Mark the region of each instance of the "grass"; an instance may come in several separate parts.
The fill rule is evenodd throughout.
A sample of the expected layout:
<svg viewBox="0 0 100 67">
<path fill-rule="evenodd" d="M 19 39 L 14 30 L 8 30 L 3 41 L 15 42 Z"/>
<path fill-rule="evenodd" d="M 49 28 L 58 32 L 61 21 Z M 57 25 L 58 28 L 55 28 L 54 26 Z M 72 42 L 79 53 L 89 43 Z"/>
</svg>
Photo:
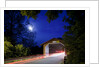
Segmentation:
<svg viewBox="0 0 100 67">
<path fill-rule="evenodd" d="M 29 55 L 31 56 L 26 56 L 13 58 L 5 59 L 4 64 L 11 63 L 11 62 L 15 62 L 23 60 L 25 60 L 33 58 L 43 56 L 41 55 Z"/>
<path fill-rule="evenodd" d="M 64 62 L 61 62 L 61 64 L 64 64 Z"/>
<path fill-rule="evenodd" d="M 4 61 L 4 64 L 13 62 L 20 61 L 22 60 L 20 59 L 21 60 L 16 60 L 8 61 Z"/>
<path fill-rule="evenodd" d="M 64 59 L 61 63 L 60 61 L 60 64 L 64 64 Z"/>
<path fill-rule="evenodd" d="M 28 59 L 22 59 L 14 60 L 8 61 L 4 61 L 4 65 L 5 64 L 13 62 L 17 62 L 18 61 L 30 59 L 31 58 L 26 58 Z"/>
</svg>

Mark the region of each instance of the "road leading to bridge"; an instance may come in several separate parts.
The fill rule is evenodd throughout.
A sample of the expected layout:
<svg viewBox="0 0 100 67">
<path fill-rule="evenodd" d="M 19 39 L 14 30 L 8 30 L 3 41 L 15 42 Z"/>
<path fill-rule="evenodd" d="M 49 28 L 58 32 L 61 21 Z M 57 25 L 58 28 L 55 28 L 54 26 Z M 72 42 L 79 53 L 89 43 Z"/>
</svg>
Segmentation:
<svg viewBox="0 0 100 67">
<path fill-rule="evenodd" d="M 40 59 L 33 61 L 27 62 L 24 64 L 59 64 L 63 62 L 64 58 L 64 53 L 58 53 L 60 54 L 55 54 L 50 56 L 46 58 Z"/>
<path fill-rule="evenodd" d="M 59 64 L 63 62 L 65 53 L 63 52 L 59 53 L 57 53 L 51 54 L 47 56 L 33 57 L 35 58 L 27 59 L 26 57 L 26 60 L 16 61 L 17 62 L 6 63 L 9 64 Z"/>
</svg>

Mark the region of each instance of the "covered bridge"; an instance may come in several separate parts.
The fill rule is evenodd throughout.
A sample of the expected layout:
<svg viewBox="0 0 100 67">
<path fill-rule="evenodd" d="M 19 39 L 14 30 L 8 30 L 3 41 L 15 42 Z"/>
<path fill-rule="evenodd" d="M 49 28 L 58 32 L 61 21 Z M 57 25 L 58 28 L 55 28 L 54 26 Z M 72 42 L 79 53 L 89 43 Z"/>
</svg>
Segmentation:
<svg viewBox="0 0 100 67">
<path fill-rule="evenodd" d="M 43 47 L 43 55 L 48 55 L 54 53 L 58 53 L 64 51 L 65 51 L 64 46 L 63 42 L 62 44 L 62 39 L 56 38 L 54 38 L 50 40 L 41 44 Z"/>
</svg>

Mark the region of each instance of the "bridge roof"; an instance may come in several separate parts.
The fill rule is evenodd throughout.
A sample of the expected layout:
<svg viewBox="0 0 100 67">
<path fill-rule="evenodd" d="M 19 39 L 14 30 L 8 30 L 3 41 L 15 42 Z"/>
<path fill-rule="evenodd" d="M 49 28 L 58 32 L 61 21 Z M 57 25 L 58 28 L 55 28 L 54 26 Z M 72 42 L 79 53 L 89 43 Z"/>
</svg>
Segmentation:
<svg viewBox="0 0 100 67">
<path fill-rule="evenodd" d="M 53 38 L 49 40 L 39 45 L 41 45 L 41 46 L 51 42 L 54 41 L 58 41 L 62 42 L 62 39 L 58 38 Z"/>
</svg>

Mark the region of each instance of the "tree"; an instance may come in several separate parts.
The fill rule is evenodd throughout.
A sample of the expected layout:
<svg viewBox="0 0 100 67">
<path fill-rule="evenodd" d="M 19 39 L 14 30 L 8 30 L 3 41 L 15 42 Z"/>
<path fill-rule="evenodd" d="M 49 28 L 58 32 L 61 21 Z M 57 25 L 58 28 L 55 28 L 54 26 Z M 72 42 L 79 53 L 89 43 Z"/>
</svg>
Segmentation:
<svg viewBox="0 0 100 67">
<path fill-rule="evenodd" d="M 20 43 L 24 45 L 26 47 L 32 47 L 30 46 L 34 45 L 34 41 L 36 33 L 37 32 L 31 32 L 27 31 L 26 26 L 27 25 L 29 24 L 29 21 L 24 20 L 27 18 L 23 15 L 23 17 L 21 13 L 23 12 L 22 10 L 22 12 L 18 10 L 5 10 L 4 13 L 5 13 L 4 16 L 5 14 L 4 18 L 5 22 L 4 20 L 4 28 L 5 32 L 4 30 L 4 35 L 7 40 L 7 41 L 11 42 L 11 44 L 15 46 L 15 45 Z M 31 13 L 36 13 L 34 11 Z M 27 14 L 29 15 L 28 12 Z"/>
<path fill-rule="evenodd" d="M 21 10 L 22 17 L 23 16 L 27 16 L 29 20 L 30 16 L 31 17 L 35 19 L 37 18 L 37 14 L 41 13 L 40 12 L 40 10 Z"/>
<path fill-rule="evenodd" d="M 19 44 L 15 46 L 16 51 L 15 54 L 16 52 L 16 57 L 26 56 L 28 53 L 28 48 L 23 47 L 23 45 L 21 44 Z"/>
<path fill-rule="evenodd" d="M 35 32 L 30 32 L 30 31 L 26 29 L 26 27 L 24 27 L 24 29 L 21 31 L 21 35 L 19 39 L 17 40 L 21 39 L 22 40 L 18 42 L 24 44 L 25 47 L 31 47 L 35 45 L 36 45 L 35 41 L 34 41 L 36 37 L 36 32 L 34 31 Z M 28 20 L 27 19 L 27 23 L 26 21 L 24 25 L 26 25 L 30 24 Z"/>
<path fill-rule="evenodd" d="M 63 13 L 62 12 L 61 10 L 48 10 L 45 15 L 48 17 L 47 20 L 49 23 L 53 20 L 57 19 L 59 17 L 59 13 Z"/>
<path fill-rule="evenodd" d="M 48 10 L 45 15 L 48 17 L 47 20 L 49 22 L 51 22 L 51 20 L 54 20 L 58 18 L 59 17 L 59 13 L 63 13 L 62 12 L 61 10 Z M 21 10 L 22 17 L 23 16 L 27 16 L 29 20 L 30 16 L 31 17 L 35 19 L 37 18 L 37 16 L 40 12 L 40 10 Z"/>
<path fill-rule="evenodd" d="M 23 30 L 22 23 L 21 23 L 25 17 L 23 17 L 20 13 L 20 11 L 16 10 L 5 10 L 4 13 L 4 35 L 6 38 L 10 38 L 6 40 L 10 41 L 13 45 L 15 45 L 17 40 L 16 41 L 17 37 L 18 36 L 19 36 L 21 32 L 19 31 Z"/>
<path fill-rule="evenodd" d="M 6 41 L 4 41 L 4 58 L 6 59 L 10 58 L 17 57 L 27 56 L 29 53 L 27 52 L 30 52 L 30 49 L 25 47 L 24 48 L 22 44 L 19 44 L 14 47 L 11 43 L 12 42 Z"/>
<path fill-rule="evenodd" d="M 67 11 L 67 15 L 70 17 L 66 18 L 64 16 L 64 21 L 69 23 L 69 26 L 66 27 L 65 25 L 65 29 L 68 29 L 70 31 L 65 32 L 64 36 L 63 34 L 63 39 L 65 40 L 63 40 L 66 47 L 66 49 L 69 54 L 67 55 L 67 59 L 66 63 L 78 64 L 85 63 L 85 11 L 83 10 L 81 10 L 69 11 L 71 10 Z"/>
<path fill-rule="evenodd" d="M 4 41 L 4 58 L 14 57 L 13 56 L 13 50 L 12 52 L 13 48 L 13 44 L 12 46 L 11 42 L 7 41 Z"/>
</svg>

